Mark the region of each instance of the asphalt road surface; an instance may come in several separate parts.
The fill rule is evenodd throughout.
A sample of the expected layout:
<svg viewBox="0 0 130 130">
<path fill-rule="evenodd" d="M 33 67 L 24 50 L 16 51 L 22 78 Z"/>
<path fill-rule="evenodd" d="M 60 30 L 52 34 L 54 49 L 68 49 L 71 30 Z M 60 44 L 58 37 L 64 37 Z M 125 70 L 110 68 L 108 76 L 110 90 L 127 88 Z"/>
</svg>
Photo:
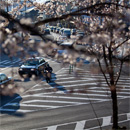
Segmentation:
<svg viewBox="0 0 130 130">
<path fill-rule="evenodd" d="M 69 66 L 64 67 L 56 61 L 46 58 L 50 65 L 53 67 L 54 71 L 52 75 L 52 83 L 46 83 L 45 78 L 40 76 L 38 80 L 28 80 L 22 81 L 17 73 L 18 65 L 21 61 L 19 59 L 15 59 L 11 61 L 6 57 L 1 60 L 0 69 L 0 73 L 5 73 L 9 76 L 11 76 L 12 67 L 15 73 L 13 77 L 16 83 L 25 89 L 22 93 L 16 93 L 13 97 L 7 96 L 1 96 L 0 112 L 1 110 L 0 119 L 0 130 L 100 130 L 102 127 L 102 130 L 110 129 L 112 124 L 112 111 L 111 106 L 112 104 L 110 92 L 101 74 L 94 74 L 90 73 L 90 64 L 85 64 L 83 68 L 73 68 L 73 71 L 70 72 Z M 130 97 L 130 77 L 125 75 L 121 77 L 117 87 L 118 95 L 119 119 L 119 126 L 127 126 L 128 130 L 130 129 L 130 109 L 129 105 Z"/>
</svg>

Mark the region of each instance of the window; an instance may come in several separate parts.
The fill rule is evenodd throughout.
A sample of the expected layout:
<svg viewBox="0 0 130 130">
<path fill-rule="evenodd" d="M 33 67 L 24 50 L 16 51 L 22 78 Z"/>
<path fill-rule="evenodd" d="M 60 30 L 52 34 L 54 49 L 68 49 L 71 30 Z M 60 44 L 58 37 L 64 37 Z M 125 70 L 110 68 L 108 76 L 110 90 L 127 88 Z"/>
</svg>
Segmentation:
<svg viewBox="0 0 130 130">
<path fill-rule="evenodd" d="M 23 64 L 27 66 L 35 65 L 39 64 L 39 62 L 36 58 L 36 61 L 35 59 L 32 59 L 28 60 Z"/>
</svg>

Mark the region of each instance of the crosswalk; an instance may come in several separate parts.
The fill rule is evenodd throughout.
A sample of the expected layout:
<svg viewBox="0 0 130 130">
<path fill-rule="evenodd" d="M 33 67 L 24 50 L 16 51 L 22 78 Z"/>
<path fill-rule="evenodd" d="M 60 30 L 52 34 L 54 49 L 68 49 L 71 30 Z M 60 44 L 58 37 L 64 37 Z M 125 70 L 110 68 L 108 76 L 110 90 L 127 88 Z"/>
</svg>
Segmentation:
<svg viewBox="0 0 130 130">
<path fill-rule="evenodd" d="M 0 107 L 0 112 L 3 113 L 11 113 L 15 112 L 26 113 L 34 112 L 42 110 L 46 110 L 66 107 L 83 105 L 93 103 L 109 101 L 111 102 L 111 93 L 102 75 L 103 74 L 94 74 L 90 73 L 86 68 L 86 70 L 79 68 L 74 68 L 73 72 L 69 73 L 70 72 L 69 68 L 62 68 L 61 70 L 54 74 L 52 74 L 52 82 L 50 83 L 46 83 L 45 79 L 44 79 L 39 83 L 34 86 L 23 94 L 18 96 L 10 102 Z M 72 122 L 61 124 L 51 125 L 53 126 L 40 127 L 36 129 L 30 129 L 33 130 L 56 130 L 61 129 L 82 130 L 96 130 L 100 129 L 100 127 L 105 128 L 111 125 L 112 125 L 112 119 L 111 115 L 106 117 L 99 117 L 98 119 L 101 123 L 99 127 L 97 119 L 98 118 L 91 119 Z M 130 77 L 126 76 L 121 76 L 117 86 L 117 95 L 118 99 L 125 99 L 130 97 L 129 90 L 130 92 Z M 16 60 L 12 65 L 12 62 L 3 61 L 0 65 L 0 70 L 5 68 L 5 64 L 7 68 L 14 64 L 22 62 L 20 60 Z M 119 116 L 126 120 L 120 121 L 118 122 L 120 123 L 124 122 L 129 123 L 130 119 L 130 113 L 119 114 Z M 95 124 L 91 126 L 89 122 L 92 122 L 96 122 Z"/>
<path fill-rule="evenodd" d="M 55 74 L 52 74 L 52 82 L 48 84 L 45 80 L 39 83 L 34 86 L 21 96 L 16 97 L 14 100 L 6 104 L 0 108 L 0 111 L 16 111 L 16 107 L 17 109 L 19 105 L 20 106 L 17 110 L 17 112 L 23 112 L 23 113 L 36 111 L 41 110 L 52 109 L 69 106 L 74 106 L 78 105 L 94 103 L 99 102 L 111 101 L 111 94 L 103 78 L 102 74 L 90 74 L 88 71 L 77 68 L 70 74 L 69 72 L 69 68 L 64 68 Z M 117 87 L 117 95 L 118 99 L 122 99 L 130 97 L 129 93 L 130 89 L 130 77 L 128 77 L 123 76 L 120 80 Z M 98 83 L 98 79 L 100 79 L 100 83 Z M 19 100 L 22 98 L 22 101 Z M 74 73 L 76 72 L 77 74 Z"/>
<path fill-rule="evenodd" d="M 13 67 L 18 67 L 20 63 L 21 64 L 22 63 L 21 59 L 17 59 L 12 61 L 10 60 L 6 60 L 0 61 L 0 73 L 2 73 L 7 69 Z"/>
</svg>

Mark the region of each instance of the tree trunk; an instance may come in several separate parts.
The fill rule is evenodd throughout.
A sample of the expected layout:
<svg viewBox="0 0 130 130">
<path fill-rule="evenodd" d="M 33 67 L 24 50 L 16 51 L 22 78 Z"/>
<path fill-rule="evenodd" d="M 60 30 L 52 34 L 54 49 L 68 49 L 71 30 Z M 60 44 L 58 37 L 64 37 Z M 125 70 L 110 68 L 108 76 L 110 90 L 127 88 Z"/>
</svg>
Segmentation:
<svg viewBox="0 0 130 130">
<path fill-rule="evenodd" d="M 118 110 L 117 99 L 116 86 L 111 86 L 111 93 L 112 101 L 113 115 L 113 129 L 118 129 Z"/>
</svg>

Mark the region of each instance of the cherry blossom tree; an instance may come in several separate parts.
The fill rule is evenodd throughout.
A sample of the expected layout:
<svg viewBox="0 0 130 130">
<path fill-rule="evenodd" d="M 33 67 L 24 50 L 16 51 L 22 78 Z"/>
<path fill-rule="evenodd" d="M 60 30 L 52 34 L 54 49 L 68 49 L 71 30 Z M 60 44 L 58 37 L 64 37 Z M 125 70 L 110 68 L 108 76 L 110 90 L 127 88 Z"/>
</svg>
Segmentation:
<svg viewBox="0 0 130 130">
<path fill-rule="evenodd" d="M 77 38 L 75 42 L 72 47 L 63 47 L 69 51 L 68 55 L 63 55 L 62 60 L 63 62 L 67 62 L 71 64 L 80 65 L 76 61 L 77 56 L 82 54 L 86 59 L 86 56 L 95 57 L 99 65 L 99 68 L 102 73 L 109 88 L 111 92 L 112 103 L 113 117 L 113 129 L 119 129 L 118 122 L 118 103 L 117 96 L 118 86 L 118 82 L 122 73 L 123 63 L 129 62 L 130 54 L 130 2 L 126 0 L 75 0 L 51 0 L 50 2 L 42 3 L 38 3 L 35 1 L 28 0 L 20 1 L 22 0 L 17 0 L 17 5 L 8 12 L 3 9 L 5 8 L 0 8 L 0 40 L 3 50 L 7 50 L 9 56 L 12 57 L 16 55 L 20 51 L 25 55 L 24 47 L 30 49 L 31 45 L 28 40 L 25 36 L 16 36 L 16 31 L 19 32 L 21 31 L 29 36 L 32 32 L 41 37 L 42 41 L 34 48 L 41 54 L 47 54 L 47 52 L 51 53 L 55 47 L 59 48 L 54 41 L 47 39 L 46 35 L 42 34 L 42 32 L 38 30 L 38 27 L 41 27 L 47 23 L 51 24 L 53 22 L 58 22 L 64 20 L 70 21 L 76 28 L 85 32 L 85 36 L 81 39 Z M 34 7 L 40 11 L 45 13 L 49 18 L 33 22 L 30 18 L 24 19 L 26 18 L 19 19 L 16 17 L 22 13 L 20 11 L 24 6 L 29 7 Z M 13 28 L 5 28 L 12 22 L 15 26 L 15 32 Z M 85 45 L 84 50 L 80 50 L 77 46 L 79 44 Z M 58 58 L 57 52 L 53 58 Z M 16 49 L 9 50 L 13 47 Z M 0 0 L 1 4 L 4 1 Z M 23 46 L 20 45 L 22 41 Z"/>
</svg>

